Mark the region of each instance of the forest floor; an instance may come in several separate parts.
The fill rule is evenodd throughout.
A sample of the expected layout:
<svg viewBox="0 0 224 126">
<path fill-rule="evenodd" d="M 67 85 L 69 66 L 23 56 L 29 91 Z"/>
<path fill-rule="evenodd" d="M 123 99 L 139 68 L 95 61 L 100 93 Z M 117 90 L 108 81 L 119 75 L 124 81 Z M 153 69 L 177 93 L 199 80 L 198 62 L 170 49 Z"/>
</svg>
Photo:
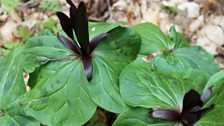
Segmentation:
<svg viewBox="0 0 224 126">
<path fill-rule="evenodd" d="M 93 20 L 111 22 L 123 21 L 128 22 L 128 26 L 132 26 L 144 22 L 151 22 L 159 26 L 164 33 L 168 34 L 169 29 L 172 25 L 176 26 L 177 31 L 183 33 L 189 41 L 191 45 L 199 45 L 201 46 L 210 53 L 214 55 L 218 64 L 224 69 L 224 0 L 171 0 L 167 1 L 163 0 L 83 0 L 87 5 L 89 18 Z M 0 5 L 0 56 L 4 56 L 12 49 L 22 45 L 30 37 L 38 35 L 55 35 L 57 31 L 61 28 L 56 17 L 55 12 L 59 11 L 68 12 L 69 7 L 64 0 L 1 0 Z M 73 0 L 76 5 L 82 0 Z"/>
</svg>

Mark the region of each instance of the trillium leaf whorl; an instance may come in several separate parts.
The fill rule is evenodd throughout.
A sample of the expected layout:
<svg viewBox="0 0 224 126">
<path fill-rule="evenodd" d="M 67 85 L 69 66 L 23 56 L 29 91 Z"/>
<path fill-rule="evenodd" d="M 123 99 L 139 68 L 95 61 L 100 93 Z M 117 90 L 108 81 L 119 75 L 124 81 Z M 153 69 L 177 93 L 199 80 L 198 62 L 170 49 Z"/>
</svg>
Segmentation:
<svg viewBox="0 0 224 126">
<path fill-rule="evenodd" d="M 59 34 L 57 35 L 59 40 L 68 48 L 74 51 L 74 53 L 78 54 L 83 63 L 85 71 L 86 76 L 89 81 L 92 79 L 93 69 L 91 53 L 96 47 L 99 42 L 108 35 L 107 33 L 103 33 L 97 36 L 95 36 L 89 43 L 89 39 L 88 20 L 85 4 L 82 1 L 79 5 L 77 9 L 71 0 L 67 0 L 67 2 L 70 6 L 70 19 L 68 16 L 61 12 L 57 12 L 57 15 L 60 21 L 62 28 L 68 36 L 72 41 L 69 41 L 71 40 L 65 38 L 64 36 Z M 73 33 L 75 33 L 77 40 L 77 42 L 75 41 Z"/>
</svg>

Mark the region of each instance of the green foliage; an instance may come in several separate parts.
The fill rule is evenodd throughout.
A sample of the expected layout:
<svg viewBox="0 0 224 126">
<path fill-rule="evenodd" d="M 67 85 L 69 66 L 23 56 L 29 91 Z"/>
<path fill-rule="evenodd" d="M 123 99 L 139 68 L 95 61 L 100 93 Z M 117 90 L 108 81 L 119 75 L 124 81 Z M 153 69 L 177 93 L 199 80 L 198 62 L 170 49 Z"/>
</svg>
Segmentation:
<svg viewBox="0 0 224 126">
<path fill-rule="evenodd" d="M 60 5 L 59 0 L 44 0 L 40 3 L 39 8 L 44 11 L 49 11 L 56 12 L 61 10 L 61 6 Z"/>
<path fill-rule="evenodd" d="M 165 6 L 164 4 L 160 4 L 160 7 L 168 13 L 172 15 L 172 16 L 176 16 L 177 14 L 177 5 L 171 6 Z"/>
<path fill-rule="evenodd" d="M 164 34 L 160 29 L 160 28 L 151 23 L 141 23 L 143 24 L 139 24 L 133 27 L 134 30 L 138 32 L 141 36 L 142 40 L 142 43 L 140 53 L 141 54 L 147 55 L 148 54 L 159 52 L 166 50 L 170 50 L 174 49 L 175 46 L 182 47 L 188 47 L 189 45 L 187 41 L 183 36 L 176 32 L 174 32 L 174 28 L 175 27 L 171 28 L 171 32 L 172 38 L 169 37 Z M 179 40 L 174 40 L 177 38 L 173 38 L 175 36 L 179 38 Z M 174 45 L 177 44 L 179 45 Z M 181 44 L 178 44 L 179 43 Z"/>
<path fill-rule="evenodd" d="M 144 80 L 137 84 L 133 82 L 136 79 L 132 79 L 132 83 L 127 83 L 127 80 L 125 85 L 129 84 L 129 86 L 134 84 L 136 85 L 135 92 L 139 92 L 134 94 L 131 92 L 125 92 L 131 94 L 132 97 L 128 98 L 130 104 L 133 105 L 133 103 L 140 103 L 133 106 L 141 106 L 144 108 L 134 108 L 122 113 L 119 117 L 114 124 L 114 126 L 121 126 L 125 125 L 130 126 L 139 125 L 143 126 L 154 125 L 164 126 L 164 125 L 168 126 L 179 125 L 168 121 L 155 119 L 148 117 L 148 114 L 151 110 L 152 106 L 159 108 L 171 108 L 177 110 L 179 110 L 182 105 L 183 95 L 183 90 L 187 91 L 192 88 L 201 92 L 206 90 L 209 87 L 214 86 L 212 96 L 206 105 L 207 106 L 211 105 L 211 104 L 215 103 L 215 108 L 211 111 L 202 116 L 202 118 L 193 126 L 206 126 L 211 125 L 218 126 L 222 126 L 224 122 L 223 121 L 224 116 L 223 107 L 223 96 L 224 94 L 222 90 L 224 85 L 224 71 L 220 71 L 212 76 L 205 85 L 200 86 L 193 82 L 190 84 L 185 81 L 185 84 L 177 83 L 169 83 L 169 81 L 163 84 L 156 85 L 155 79 L 151 75 L 150 80 L 146 84 Z M 129 87 L 125 89 L 127 90 L 134 89 Z M 180 88 L 181 85 L 186 87 Z M 159 97 L 155 100 L 154 97 Z M 149 89 L 148 93 L 145 92 Z M 167 83 L 167 86 L 163 85 Z M 176 86 L 172 88 L 172 85 Z M 161 95 L 165 93 L 167 95 Z M 171 79 L 174 80 L 179 80 L 177 79 Z M 182 102 L 177 102 L 179 100 Z"/>
<path fill-rule="evenodd" d="M 49 18 L 45 20 L 44 19 L 43 23 L 39 24 L 36 24 L 33 29 L 37 31 L 37 35 L 35 36 L 40 36 L 49 35 L 53 36 L 54 35 L 59 31 L 59 27 L 58 29 L 56 22 L 53 18 Z"/>
<path fill-rule="evenodd" d="M 23 26 L 19 26 L 21 27 L 18 27 L 17 32 L 19 36 L 21 36 L 22 39 L 20 40 L 23 42 L 27 41 L 32 35 L 28 28 Z"/>
<path fill-rule="evenodd" d="M 162 109 L 167 109 L 180 111 L 183 107 L 183 100 L 184 96 L 189 90 L 193 89 L 201 93 L 210 87 L 213 87 L 213 90 L 211 98 L 205 106 L 210 106 L 211 104 L 215 104 L 215 108 L 211 111 L 202 116 L 200 120 L 194 124 L 195 126 L 200 125 L 206 126 L 211 124 L 220 126 L 223 124 L 222 119 L 224 115 L 224 112 L 221 112 L 223 105 L 224 100 L 222 98 L 224 93 L 220 90 L 224 87 L 224 75 L 223 71 L 219 72 L 220 70 L 219 66 L 215 64 L 213 56 L 209 54 L 200 47 L 196 46 L 192 47 L 188 47 L 174 46 L 176 45 L 180 45 L 184 42 L 180 35 L 178 35 L 174 28 L 171 28 L 171 34 L 174 45 L 172 50 L 165 49 L 165 51 L 161 51 L 156 57 L 150 60 L 147 59 L 147 54 L 143 55 L 139 55 L 137 59 L 132 63 L 125 68 L 123 70 L 120 76 L 120 89 L 121 95 L 124 100 L 127 104 L 133 108 L 122 113 L 118 118 L 114 124 L 114 126 L 119 126 L 126 125 L 131 126 L 138 125 L 145 126 L 150 125 L 169 126 L 178 125 L 180 122 L 162 120 L 149 117 L 149 113 L 153 110 Z M 144 35 L 145 40 L 154 40 L 160 36 L 164 36 L 157 33 L 155 37 L 149 36 Z M 150 48 L 150 46 L 145 45 L 144 48 Z M 157 46 L 159 51 L 161 46 Z M 215 116 L 219 116 L 221 118 L 215 118 Z M 137 27 L 141 27 L 141 23 L 140 25 Z M 142 24 L 144 27 L 146 24 Z M 150 55 L 151 51 L 148 52 Z"/>
<path fill-rule="evenodd" d="M 69 50 L 54 37 L 50 36 L 37 37 L 29 40 L 24 48 L 25 56 L 24 69 L 29 72 L 33 72 L 36 67 L 43 66 L 33 73 L 30 78 L 33 89 L 24 97 L 23 106 L 25 109 L 27 114 L 39 119 L 43 124 L 52 125 L 60 125 L 64 124 L 69 125 L 74 124 L 81 125 L 87 122 L 95 112 L 97 105 L 109 111 L 119 113 L 127 108 L 120 95 L 118 81 L 119 75 L 124 66 L 134 60 L 139 50 L 140 44 L 140 39 L 137 33 L 127 28 L 118 27 L 118 24 L 104 24 L 104 27 L 98 27 L 98 25 L 91 24 L 91 27 L 95 29 L 90 31 L 90 36 L 100 34 L 100 32 L 109 32 L 109 36 L 102 41 L 92 53 L 93 59 L 93 78 L 89 83 L 85 76 L 82 62 L 78 58 L 71 50 Z"/>
<path fill-rule="evenodd" d="M 21 99 L 21 97 L 26 93 L 25 82 L 24 84 L 23 74 L 23 70 L 21 66 L 23 61 L 21 55 L 22 52 L 21 49 L 18 49 L 13 51 L 7 56 L 8 57 L 1 60 L 0 61 L 0 112 L 0 119 L 1 125 L 8 126 L 25 126 L 23 125 L 32 126 L 38 126 L 40 125 L 38 121 L 37 121 L 33 118 L 32 117 L 25 114 L 19 103 Z"/>
<path fill-rule="evenodd" d="M 210 111 L 202 115 L 199 119 L 193 126 L 222 126 L 224 115 L 224 94 L 223 90 L 224 84 L 224 71 L 220 71 L 219 65 L 215 64 L 213 56 L 200 47 L 196 46 L 191 47 L 185 37 L 176 31 L 173 26 L 170 30 L 170 36 L 165 35 L 158 27 L 150 23 L 139 24 L 131 28 L 120 27 L 121 23 L 110 24 L 101 22 L 88 24 L 89 30 L 88 34 L 90 40 L 103 33 L 109 34 L 99 42 L 90 55 L 93 66 L 92 79 L 88 80 L 85 73 L 85 66 L 82 59 L 86 55 L 80 55 L 76 52 L 68 48 L 70 43 L 61 43 L 55 35 L 58 30 L 54 19 L 49 18 L 38 28 L 49 30 L 50 35 L 38 36 L 30 38 L 31 34 L 23 27 L 19 28 L 18 33 L 23 37 L 23 41 L 28 40 L 24 45 L 16 45 L 13 43 L 4 44 L 4 48 L 12 50 L 8 55 L 0 60 L 0 119 L 1 125 L 8 126 L 21 126 L 25 125 L 30 126 L 39 126 L 40 124 L 52 126 L 79 126 L 83 125 L 92 126 L 105 126 L 106 124 L 98 121 L 96 110 L 98 106 L 106 111 L 115 113 L 119 115 L 113 126 L 170 126 L 179 125 L 181 122 L 156 119 L 150 116 L 150 112 L 160 109 L 171 109 L 179 112 L 184 107 L 183 102 L 185 95 L 188 91 L 193 89 L 201 94 L 212 87 L 211 96 L 203 107 L 208 107 L 215 103 L 215 107 Z M 32 89 L 27 93 L 23 75 L 24 70 L 29 74 L 28 86 Z M 74 42 L 78 41 L 75 37 Z"/>
<path fill-rule="evenodd" d="M 7 13 L 11 13 L 13 10 L 14 9 L 18 6 L 20 6 L 22 4 L 20 0 L 1 0 L 1 4 L 3 5 L 3 10 L 0 10 L 0 13 L 7 12 Z"/>
</svg>

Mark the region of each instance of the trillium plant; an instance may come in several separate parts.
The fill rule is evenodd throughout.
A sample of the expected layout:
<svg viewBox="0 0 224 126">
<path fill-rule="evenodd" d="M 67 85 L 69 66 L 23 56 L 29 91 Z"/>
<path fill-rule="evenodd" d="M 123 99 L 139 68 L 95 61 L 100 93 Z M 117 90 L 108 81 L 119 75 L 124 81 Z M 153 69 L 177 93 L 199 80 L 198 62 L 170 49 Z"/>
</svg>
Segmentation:
<svg viewBox="0 0 224 126">
<path fill-rule="evenodd" d="M 6 56 L 0 59 L 0 125 L 5 126 L 92 126 L 201 126 L 224 126 L 224 71 L 216 64 L 212 55 L 199 46 L 190 46 L 187 40 L 184 36 L 176 31 L 174 26 L 170 28 L 170 34 L 166 35 L 155 25 L 146 22 L 130 27 L 124 27 L 122 23 L 89 22 L 85 5 L 82 1 L 78 6 L 74 5 L 71 0 L 65 0 L 70 6 L 70 11 L 69 15 L 59 12 L 56 13 L 62 28 L 57 35 L 51 36 L 38 36 L 30 38 L 23 46 L 13 50 Z M 25 84 L 23 75 L 25 73 L 29 75 L 28 82 Z M 31 89 L 26 90 L 27 86 Z"/>
</svg>

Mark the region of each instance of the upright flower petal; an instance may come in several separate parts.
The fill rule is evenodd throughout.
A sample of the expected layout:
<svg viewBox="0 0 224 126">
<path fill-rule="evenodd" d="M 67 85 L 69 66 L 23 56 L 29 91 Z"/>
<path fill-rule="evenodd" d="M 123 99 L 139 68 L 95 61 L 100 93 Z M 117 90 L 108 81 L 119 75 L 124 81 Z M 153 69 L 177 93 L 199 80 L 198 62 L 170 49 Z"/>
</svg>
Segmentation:
<svg viewBox="0 0 224 126">
<path fill-rule="evenodd" d="M 88 24 L 88 20 L 86 12 L 86 10 L 85 6 L 83 2 L 81 2 L 78 7 L 77 12 L 76 10 L 75 23 L 74 27 L 76 36 L 81 47 L 82 52 L 87 54 L 86 55 L 90 54 L 89 53 L 89 39 Z"/>
<path fill-rule="evenodd" d="M 59 18 L 61 26 L 62 26 L 62 28 L 69 37 L 73 40 L 74 40 L 73 31 L 72 24 L 71 20 L 68 16 L 61 12 L 57 12 L 57 17 Z"/>
<path fill-rule="evenodd" d="M 185 94 L 183 101 L 183 108 L 182 112 L 184 113 L 189 111 L 193 108 L 197 106 L 203 106 L 203 104 L 200 98 L 200 94 L 194 90 L 192 88 L 190 91 Z"/>
<path fill-rule="evenodd" d="M 75 20 L 75 18 L 77 8 L 76 7 L 71 0 L 66 0 L 66 1 L 70 6 L 70 17 L 72 21 L 73 24 Z M 73 29 L 74 27 L 74 25 L 72 24 Z"/>
</svg>

